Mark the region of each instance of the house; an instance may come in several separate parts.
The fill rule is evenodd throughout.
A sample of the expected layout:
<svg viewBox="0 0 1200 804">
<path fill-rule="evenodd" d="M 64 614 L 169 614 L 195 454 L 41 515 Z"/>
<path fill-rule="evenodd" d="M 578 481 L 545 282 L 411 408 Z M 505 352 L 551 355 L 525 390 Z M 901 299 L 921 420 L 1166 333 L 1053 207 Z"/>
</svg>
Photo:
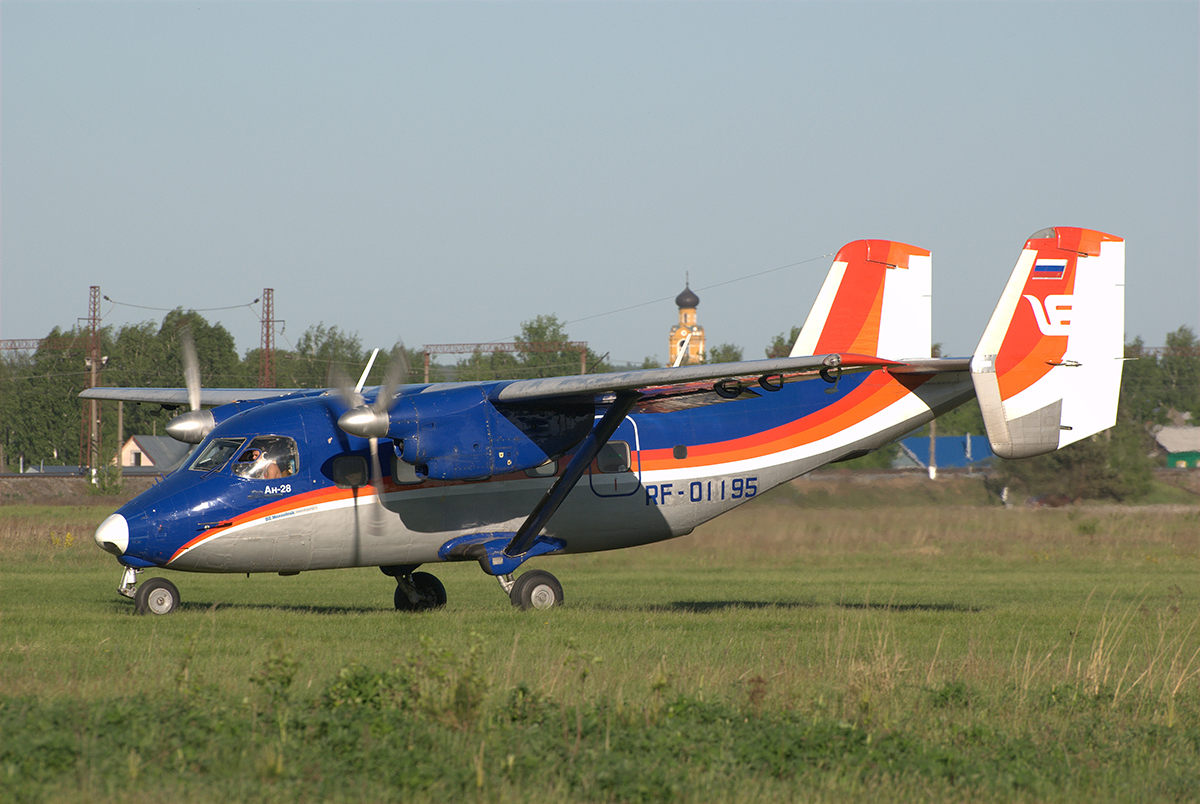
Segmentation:
<svg viewBox="0 0 1200 804">
<path fill-rule="evenodd" d="M 124 472 L 137 474 L 139 470 L 143 470 L 148 474 L 166 474 L 177 468 L 189 454 L 191 446 L 167 436 L 143 435 L 133 435 L 123 446 L 121 452 L 121 465 Z"/>
<path fill-rule="evenodd" d="M 1200 465 L 1200 427 L 1190 426 L 1165 426 L 1158 429 L 1154 434 L 1157 446 L 1167 454 L 1167 466 L 1171 468 L 1194 468 Z"/>
<path fill-rule="evenodd" d="M 947 469 L 968 467 L 982 462 L 991 460 L 994 456 L 987 436 L 957 436 L 940 436 L 936 438 L 936 466 Z M 894 468 L 929 468 L 930 442 L 929 437 L 911 437 L 899 441 L 901 451 L 894 464 Z"/>
</svg>

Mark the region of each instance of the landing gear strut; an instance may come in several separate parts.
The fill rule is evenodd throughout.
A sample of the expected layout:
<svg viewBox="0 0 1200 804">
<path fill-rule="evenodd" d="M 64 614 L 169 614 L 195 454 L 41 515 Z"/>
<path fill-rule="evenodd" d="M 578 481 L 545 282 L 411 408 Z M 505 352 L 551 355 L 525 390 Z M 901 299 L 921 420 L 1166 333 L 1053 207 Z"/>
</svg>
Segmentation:
<svg viewBox="0 0 1200 804">
<path fill-rule="evenodd" d="M 135 598 L 136 592 L 137 574 L 143 571 L 132 567 L 124 567 L 122 577 L 121 584 L 117 590 L 119 594 L 131 599 Z"/>
</svg>

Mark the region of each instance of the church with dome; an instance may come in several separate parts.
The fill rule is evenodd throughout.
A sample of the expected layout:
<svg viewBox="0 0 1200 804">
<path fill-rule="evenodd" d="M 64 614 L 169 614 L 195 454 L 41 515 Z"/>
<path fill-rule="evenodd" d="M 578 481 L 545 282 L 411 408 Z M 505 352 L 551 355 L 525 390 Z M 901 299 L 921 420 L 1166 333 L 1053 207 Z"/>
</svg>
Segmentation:
<svg viewBox="0 0 1200 804">
<path fill-rule="evenodd" d="M 696 309 L 700 301 L 698 297 L 690 288 L 690 282 L 685 282 L 685 289 L 674 299 L 679 310 L 679 321 L 670 331 L 668 366 L 699 364 L 705 361 L 705 336 L 703 327 L 697 323 Z"/>
</svg>

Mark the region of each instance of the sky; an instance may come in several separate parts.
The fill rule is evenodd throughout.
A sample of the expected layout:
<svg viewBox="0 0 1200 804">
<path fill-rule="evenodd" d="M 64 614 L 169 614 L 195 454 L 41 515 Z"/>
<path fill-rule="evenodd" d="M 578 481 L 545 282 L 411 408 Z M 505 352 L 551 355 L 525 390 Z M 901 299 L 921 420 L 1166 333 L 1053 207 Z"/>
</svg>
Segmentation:
<svg viewBox="0 0 1200 804">
<path fill-rule="evenodd" d="M 933 251 L 933 339 L 951 356 L 971 353 L 1027 236 L 1050 225 L 1084 226 L 1127 239 L 1126 336 L 1156 347 L 1181 324 L 1200 331 L 1200 5 L 1194 2 L 558 3 L 4 2 L 0 4 L 0 339 L 37 338 L 87 319 L 90 285 L 101 287 L 104 325 L 158 321 L 172 308 L 194 309 L 231 331 L 241 354 L 260 345 L 263 288 L 273 288 L 277 347 L 287 348 L 316 323 L 359 336 L 364 347 L 505 340 L 538 315 L 556 315 L 568 333 L 614 363 L 666 360 L 675 297 L 690 281 L 709 345 L 732 343 L 757 359 L 776 335 L 802 324 L 838 247 L 857 238 L 895 239 Z"/>
</svg>

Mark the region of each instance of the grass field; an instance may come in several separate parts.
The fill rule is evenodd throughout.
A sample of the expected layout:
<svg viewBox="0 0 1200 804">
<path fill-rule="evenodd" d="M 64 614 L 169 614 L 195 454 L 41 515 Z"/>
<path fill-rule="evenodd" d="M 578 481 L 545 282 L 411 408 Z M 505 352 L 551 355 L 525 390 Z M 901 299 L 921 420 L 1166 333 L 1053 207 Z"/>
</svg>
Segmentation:
<svg viewBox="0 0 1200 804">
<path fill-rule="evenodd" d="M 679 540 L 634 550 L 532 562 L 562 579 L 568 605 L 549 612 L 519 612 L 474 563 L 435 568 L 450 596 L 445 610 L 413 616 L 391 610 L 391 581 L 374 569 L 253 577 L 168 574 L 183 593 L 183 609 L 166 618 L 134 617 L 131 603 L 115 595 L 119 566 L 91 543 L 91 532 L 111 506 L 0 507 L 0 801 L 792 801 L 1197 801 L 1200 791 L 1200 507 L 1005 509 L 991 505 L 970 482 L 890 488 L 781 488 Z"/>
</svg>

